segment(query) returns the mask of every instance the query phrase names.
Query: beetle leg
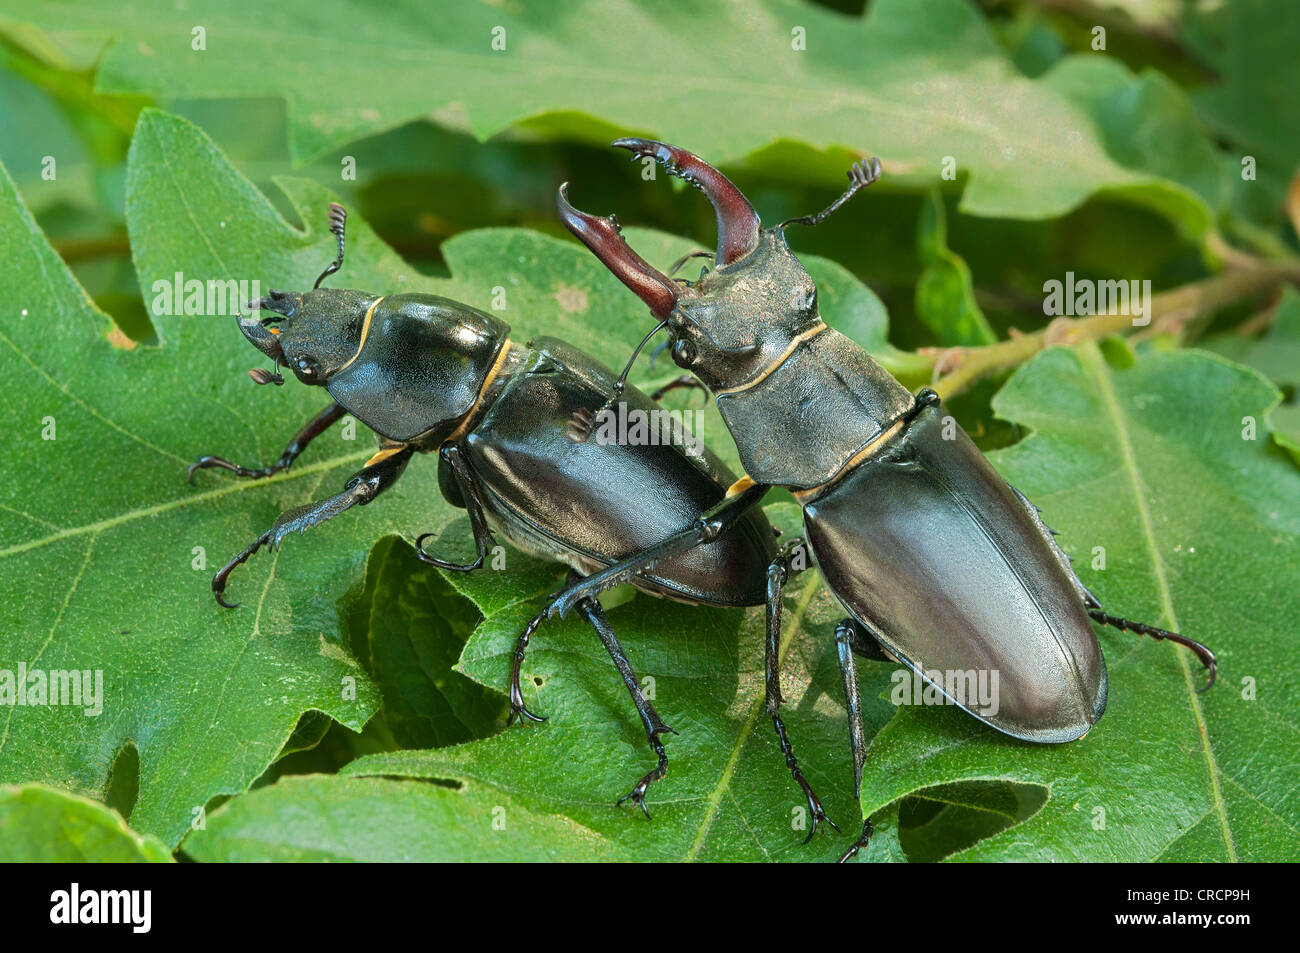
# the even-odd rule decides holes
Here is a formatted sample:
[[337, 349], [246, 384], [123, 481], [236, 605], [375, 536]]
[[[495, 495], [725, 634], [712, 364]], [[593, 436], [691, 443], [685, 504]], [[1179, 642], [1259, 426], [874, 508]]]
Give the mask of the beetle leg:
[[667, 320], [660, 322], [646, 335], [633, 351], [623, 370], [613, 385], [611, 394], [595, 412], [582, 409], [575, 410], [571, 418], [568, 436], [571, 441], [579, 443], [586, 442], [597, 421], [611, 408], [624, 391], [627, 379], [640, 353], [649, 341], [667, 326]]
[[680, 257], [670, 268], [668, 272], [668, 276], [673, 276], [690, 261], [697, 258], [707, 258], [711, 259], [715, 257], [713, 252], [705, 250], [697, 250], [688, 253]]
[[332, 403], [314, 417], [294, 435], [276, 463], [259, 468], [245, 468], [218, 456], [204, 455], [188, 467], [187, 476], [190, 482], [194, 483], [194, 475], [197, 470], [208, 468], [222, 468], [233, 472], [237, 477], [255, 479], [266, 478], [282, 471], [287, 471], [295, 460], [306, 448], [308, 444], [348, 412], [339, 403]]
[[737, 522], [750, 507], [759, 503], [771, 486], [763, 484], [752, 484], [744, 490], [725, 499], [695, 520], [689, 527], [670, 536], [659, 543], [590, 575], [559, 593], [545, 611], [549, 618], [558, 615], [563, 619], [582, 599], [592, 599], [654, 566], [662, 560], [711, 542]]
[[546, 619], [546, 613], [545, 609], [529, 622], [517, 639], [513, 657], [509, 697], [511, 710], [507, 720], [507, 726], [511, 725], [518, 716], [537, 723], [546, 721], [546, 717], [536, 715], [528, 709], [524, 701], [520, 684], [521, 670], [527, 648], [531, 637]]
[[450, 443], [444, 445], [440, 451], [440, 456], [450, 467], [455, 477], [465, 503], [475, 543], [477, 556], [474, 562], [467, 564], [450, 563], [432, 556], [423, 549], [423, 541], [435, 534], [429, 533], [421, 534], [415, 541], [416, 555], [421, 561], [447, 571], [467, 572], [479, 569], [482, 565], [489, 547], [495, 542], [483, 513], [477, 482], [456, 445]]
[[1184, 646], [1191, 650], [1209, 672], [1208, 681], [1198, 692], [1205, 692], [1213, 685], [1217, 677], [1217, 661], [1214, 653], [1205, 645], [1182, 635], [1142, 623], [1110, 615], [1096, 607], [1089, 607], [1087, 611], [1091, 618], [1104, 625], [1108, 625], [1123, 631], [1130, 631], [1162, 641], [1167, 640]]
[[847, 713], [853, 757], [854, 773], [854, 797], [860, 797], [862, 770], [867, 755], [855, 654], [855, 643], [860, 628], [854, 619], [849, 618], [838, 623], [835, 632], [837, 656], [845, 690]]
[[233, 570], [245, 562], [263, 546], [276, 550], [287, 535], [295, 531], [301, 533], [359, 504], [365, 505], [394, 483], [401, 474], [414, 451], [413, 447], [401, 447], [360, 470], [350, 478], [343, 491], [329, 498], [286, 511], [278, 517], [270, 529], [251, 544], [217, 573], [212, 580], [212, 589], [217, 602], [225, 608], [235, 608], [239, 605], [230, 603], [224, 599], [224, 591], [229, 577]]
[[[872, 633], [854, 618], [850, 617], [839, 622], [835, 631], [838, 659], [844, 684], [854, 766], [855, 798], [860, 798], [862, 772], [867, 753], [855, 655], [882, 660], [891, 660]], [[871, 819], [867, 817], [863, 821], [861, 834], [839, 859], [840, 864], [855, 857], [868, 843], [874, 831]]]
[[644, 800], [648, 786], [666, 776], [668, 760], [660, 735], [665, 732], [676, 734], [675, 730], [666, 724], [646, 697], [619, 641], [596, 599], [587, 599], [577, 605], [577, 610], [595, 630], [619, 672], [641, 720], [649, 743], [658, 758], [656, 767], [641, 778], [629, 793], [617, 801], [618, 806], [631, 799], [640, 808], [646, 817], [650, 816]]
[[866, 847], [874, 832], [873, 826], [870, 818], [865, 818], [863, 824], [862, 831], [858, 838], [839, 859], [837, 863], [844, 863], [857, 856], [860, 850]]
[[785, 584], [791, 570], [791, 555], [805, 545], [802, 539], [786, 542], [768, 568], [767, 591], [765, 655], [766, 712], [771, 717], [787, 767], [805, 795], [811, 820], [810, 830], [803, 843], [811, 841], [823, 820], [838, 832], [838, 827], [826, 814], [819, 799], [801, 772], [779, 712], [782, 699], [780, 684], [780, 647], [782, 602]]
[[[619, 805], [630, 799], [641, 808], [646, 817], [650, 816], [644, 800], [648, 786], [666, 776], [668, 761], [660, 736], [663, 732], [678, 733], [664, 722], [652, 704], [645, 696], [622, 647], [598, 602], [594, 599], [584, 599], [576, 605], [578, 611], [597, 633], [619, 672], [640, 717], [649, 742], [658, 759], [656, 767], [641, 778], [629, 793], [615, 803]], [[544, 610], [532, 619], [518, 637], [513, 657], [509, 697], [511, 709], [507, 724], [520, 717], [536, 722], [547, 720], [531, 712], [525, 704], [520, 686], [521, 668], [530, 638], [547, 618]], [[569, 583], [577, 582], [577, 573], [569, 572]]]
[[691, 374], [684, 374], [670, 381], [650, 394], [651, 399], [657, 402], [665, 395], [677, 389], [697, 389], [705, 393], [707, 402], [708, 387]]
[[841, 628], [845, 629], [848, 645], [853, 655], [874, 661], [895, 662], [899, 660], [888, 652], [868, 629], [854, 618], [847, 618], [840, 623], [835, 632], [838, 640]]

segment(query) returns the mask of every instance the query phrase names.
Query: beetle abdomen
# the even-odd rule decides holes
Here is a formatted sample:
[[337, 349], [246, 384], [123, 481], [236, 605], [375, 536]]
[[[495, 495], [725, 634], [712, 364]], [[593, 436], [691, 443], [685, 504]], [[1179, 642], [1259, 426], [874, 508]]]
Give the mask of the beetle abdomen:
[[941, 410], [936, 406], [924, 409], [898, 437], [814, 498], [804, 501], [806, 533], [831, 588], [853, 615], [870, 628], [887, 648], [916, 671], [943, 673], [944, 688], [979, 686], [992, 690], [991, 697], [954, 698], [975, 716], [1013, 737], [1040, 742], [1066, 742], [1084, 735], [1105, 709], [1107, 681], [1104, 661], [1074, 575], [1046, 541], [1033, 514], [958, 427], [944, 440]]
[[[503, 532], [522, 548], [557, 559], [586, 572], [634, 554], [689, 526], [699, 514], [720, 502], [734, 477], [702, 446], [692, 454], [678, 444], [601, 443], [597, 435], [582, 443], [568, 436], [572, 413], [599, 405], [612, 386], [615, 375], [589, 357], [555, 339], [541, 339], [526, 369], [515, 374], [465, 441], [467, 459], [484, 492], [485, 504]], [[640, 587], [692, 601], [734, 606], [762, 604], [766, 595], [766, 571], [775, 550], [773, 530], [757, 508], [717, 540], [661, 562], [645, 574], [652, 584]], [[664, 410], [630, 385], [622, 397], [629, 411]]]

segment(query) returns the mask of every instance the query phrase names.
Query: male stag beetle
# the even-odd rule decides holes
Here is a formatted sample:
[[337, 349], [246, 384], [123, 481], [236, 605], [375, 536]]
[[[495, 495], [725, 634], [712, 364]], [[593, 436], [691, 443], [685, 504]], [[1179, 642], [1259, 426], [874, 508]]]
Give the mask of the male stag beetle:
[[[330, 218], [339, 253], [308, 293], [273, 291], [249, 306], [274, 314], [259, 321], [240, 315], [239, 329], [252, 345], [275, 362], [275, 371], [250, 371], [256, 383], [284, 383], [278, 368], [289, 367], [302, 383], [326, 388], [334, 401], [296, 433], [276, 464], [245, 468], [220, 457], [203, 456], [188, 469], [223, 468], [245, 478], [263, 478], [288, 469], [312, 440], [349, 412], [379, 435], [381, 449], [334, 496], [287, 511], [270, 528], [216, 574], [211, 584], [218, 603], [232, 608], [223, 595], [230, 573], [265, 545], [274, 549], [287, 537], [373, 500], [396, 482], [415, 453], [438, 452], [440, 489], [450, 504], [467, 510], [478, 558], [464, 565], [442, 560], [424, 551], [425, 533], [415, 540], [418, 558], [445, 571], [472, 571], [482, 566], [495, 529], [522, 551], [571, 566], [571, 581], [639, 552], [690, 524], [699, 512], [719, 503], [736, 477], [705, 447], [691, 454], [672, 440], [640, 446], [579, 440], [570, 421], [611, 391], [621, 392], [630, 411], [650, 412], [654, 401], [590, 357], [558, 339], [542, 338], [526, 346], [510, 341], [506, 323], [461, 303], [428, 294], [381, 295], [319, 287], [343, 263], [345, 211], [333, 204]], [[799, 540], [777, 547], [774, 528], [755, 507], [702, 547], [671, 557], [628, 577], [637, 589], [689, 603], [722, 606], [768, 605], [768, 680], [779, 679], [773, 632], [780, 632], [781, 585], [790, 571], [800, 569]], [[660, 734], [671, 731], [646, 696], [597, 600], [580, 598], [574, 606], [602, 640], [632, 698], [658, 762], [626, 795], [646, 813], [645, 789], [666, 774], [667, 758]], [[544, 720], [525, 707], [519, 676], [530, 637], [547, 616], [544, 612], [532, 620], [517, 640], [509, 689], [511, 719]], [[813, 823], [809, 838], [826, 815], [799, 769], [778, 712], [771, 711], [787, 766], [806, 795]]]
[[[999, 673], [999, 705], [983, 711], [945, 685], [933, 686], [985, 723], [1014, 737], [1042, 743], [1080, 739], [1103, 714], [1108, 680], [1098, 640], [1089, 620], [1184, 645], [1194, 651], [1214, 679], [1215, 658], [1208, 648], [1181, 635], [1107, 614], [1078, 578], [1033, 504], [1001, 478], [960, 427], [945, 428], [938, 396], [928, 388], [913, 396], [858, 345], [827, 326], [819, 315], [815, 283], [786, 245], [785, 228], [792, 224], [816, 225], [881, 174], [878, 159], [853, 165], [848, 190], [823, 212], [764, 228], [750, 203], [726, 177], [695, 155], [665, 143], [628, 137], [612, 144], [653, 159], [703, 192], [715, 209], [717, 225], [715, 265], [692, 284], [672, 281], [637, 255], [624, 241], [614, 220], [577, 211], [561, 185], [557, 208], [567, 227], [642, 301], [671, 336], [672, 358], [708, 386], [738, 447], [747, 476], [722, 503], [702, 516], [696, 524], [568, 588], [548, 608], [560, 616], [619, 580], [713, 538], [751, 509], [773, 485], [788, 488], [802, 505], [806, 540], [830, 588], [849, 614], [836, 630], [838, 657], [847, 694], [856, 791], [860, 792], [865, 746], [854, 656], [897, 660], [928, 680], [927, 671]], [[871, 836], [867, 818], [861, 836], [842, 859], [853, 857]]]

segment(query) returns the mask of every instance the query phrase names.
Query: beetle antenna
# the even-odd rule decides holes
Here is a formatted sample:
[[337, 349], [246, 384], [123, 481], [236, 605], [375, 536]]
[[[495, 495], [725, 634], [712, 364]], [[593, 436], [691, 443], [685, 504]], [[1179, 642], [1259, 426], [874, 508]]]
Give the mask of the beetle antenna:
[[339, 203], [331, 202], [329, 206], [329, 231], [337, 237], [337, 257], [324, 270], [316, 280], [313, 290], [318, 289], [325, 278], [339, 270], [343, 264], [345, 251], [345, 230], [347, 214], [345, 208]]
[[853, 163], [847, 173], [850, 183], [849, 188], [828, 207], [816, 214], [788, 219], [780, 223], [777, 227], [782, 229], [793, 224], [812, 226], [818, 225], [847, 202], [858, 190], [879, 180], [882, 174], [880, 160], [873, 156], [868, 159]]
[[636, 347], [623, 370], [613, 385], [613, 393], [594, 413], [583, 409], [576, 410], [570, 420], [569, 438], [578, 443], [586, 442], [599, 418], [610, 409], [625, 389], [627, 378], [638, 356], [651, 339], [667, 326], [668, 320], [664, 319], [649, 332]]

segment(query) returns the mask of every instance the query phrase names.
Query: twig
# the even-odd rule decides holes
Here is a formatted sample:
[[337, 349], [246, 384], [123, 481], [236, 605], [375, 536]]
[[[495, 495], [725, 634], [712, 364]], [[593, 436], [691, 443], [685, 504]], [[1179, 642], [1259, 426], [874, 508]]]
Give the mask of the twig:
[[[963, 392], [985, 377], [1016, 367], [1047, 347], [1098, 339], [1134, 328], [1132, 315], [1109, 312], [1066, 322], [1056, 321], [1041, 330], [982, 347], [947, 349], [942, 351], [944, 364], [954, 368], [938, 379], [933, 388], [945, 399]], [[1175, 319], [1184, 324], [1241, 300], [1272, 292], [1285, 281], [1300, 282], [1300, 263], [1257, 262], [1251, 267], [1214, 276], [1155, 295], [1151, 299], [1150, 316], [1153, 323]], [[931, 358], [937, 362], [940, 351], [932, 349]]]

